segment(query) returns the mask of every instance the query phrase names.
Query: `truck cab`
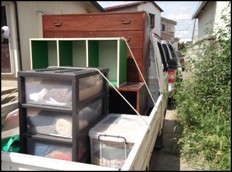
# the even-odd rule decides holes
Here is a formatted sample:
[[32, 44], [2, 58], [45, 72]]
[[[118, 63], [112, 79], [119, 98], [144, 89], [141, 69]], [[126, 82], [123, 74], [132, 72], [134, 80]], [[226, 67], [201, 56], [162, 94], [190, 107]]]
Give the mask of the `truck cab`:
[[178, 77], [182, 78], [182, 71], [181, 66], [175, 51], [174, 50], [173, 46], [171, 45], [170, 41], [165, 40], [161, 40], [161, 43], [165, 53], [166, 59], [167, 57], [168, 69], [168, 89], [169, 95], [170, 97], [175, 89], [175, 85], [177, 78]]

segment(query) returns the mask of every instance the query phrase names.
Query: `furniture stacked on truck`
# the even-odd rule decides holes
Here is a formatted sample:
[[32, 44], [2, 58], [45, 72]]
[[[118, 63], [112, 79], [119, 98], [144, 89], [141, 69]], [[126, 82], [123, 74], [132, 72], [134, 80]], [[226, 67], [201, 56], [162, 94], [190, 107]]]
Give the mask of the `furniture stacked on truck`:
[[[54, 67], [56, 68], [49, 68], [24, 71], [19, 72], [18, 86], [19, 88], [19, 110], [20, 144], [20, 151], [27, 154], [66, 160], [80, 162], [89, 162], [90, 158], [90, 147], [88, 135], [89, 129], [105, 116], [108, 114], [108, 84], [102, 76], [97, 71], [89, 69], [67, 69]], [[106, 77], [108, 74], [108, 69], [101, 68], [100, 70]]]
[[[44, 38], [30, 38], [31, 70], [19, 72], [19, 86], [22, 91], [19, 96], [20, 120], [21, 153], [12, 153], [2, 152], [3, 158], [2, 162], [4, 169], [19, 170], [25, 169], [48, 170], [102, 170], [149, 170], [149, 161], [156, 141], [161, 132], [164, 116], [166, 112], [166, 99], [167, 95], [163, 87], [167, 87], [162, 76], [162, 64], [154, 52], [155, 44], [152, 44], [151, 33], [147, 12], [127, 12], [123, 13], [110, 13], [63, 15], [43, 15]], [[90, 82], [96, 84], [100, 76], [104, 77], [103, 91], [99, 93], [97, 87], [90, 91], [92, 95], [85, 99], [86, 94], [80, 90], [81, 77], [83, 73], [94, 72], [101, 74]], [[96, 111], [101, 115], [94, 115], [97, 108], [92, 103], [99, 105], [96, 101], [102, 98], [107, 99], [107, 94], [109, 99], [102, 103], [105, 110]], [[158, 83], [148, 83], [157, 94], [157, 98], [153, 101], [151, 92], [147, 84], [151, 79]], [[107, 78], [98, 68], [109, 68]], [[51, 90], [58, 86], [63, 88], [58, 91]], [[91, 116], [99, 116], [90, 123]], [[89, 154], [89, 147], [91, 155], [91, 163], [88, 162]], [[152, 99], [152, 105], [148, 105], [148, 98]], [[57, 151], [62, 149], [67, 153], [61, 153]], [[154, 68], [152, 73], [150, 67]], [[59, 160], [64, 159], [69, 161]]]
[[[149, 97], [148, 93], [144, 84], [143, 86], [144, 81], [148, 82], [149, 56], [149, 43], [151, 26], [150, 25], [149, 15], [144, 11], [138, 11], [134, 12], [95, 13], [81, 14], [69, 14], [55, 15], [53, 14], [43, 15], [43, 38], [80, 38], [121, 37], [125, 38], [127, 45], [131, 48], [126, 50], [127, 52], [126, 83], [118, 89], [130, 102], [137, 111], [142, 114], [147, 114], [148, 105], [146, 97]], [[122, 106], [125, 113], [135, 114], [134, 110], [127, 105], [124, 100], [119, 97], [111, 96], [112, 95], [118, 95], [110, 86], [109, 94], [110, 92], [110, 112], [114, 113], [123, 112], [120, 110]], [[134, 97], [133, 99], [129, 97]]]

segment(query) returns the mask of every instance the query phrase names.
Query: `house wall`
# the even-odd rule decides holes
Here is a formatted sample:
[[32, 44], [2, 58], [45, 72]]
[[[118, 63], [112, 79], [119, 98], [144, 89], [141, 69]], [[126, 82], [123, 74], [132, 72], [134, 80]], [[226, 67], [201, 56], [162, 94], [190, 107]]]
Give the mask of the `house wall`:
[[[29, 38], [38, 38], [43, 37], [42, 33], [42, 15], [51, 14], [63, 14], [82, 13], [99, 12], [97, 8], [96, 8], [88, 1], [15, 1], [17, 2], [19, 25], [19, 33], [21, 50], [22, 66], [22, 70], [30, 70], [30, 55], [29, 42]], [[14, 87], [17, 87], [17, 73], [19, 70], [19, 52], [17, 44], [18, 42], [16, 26], [15, 4], [11, 1], [2, 1], [1, 4], [7, 4], [9, 11], [10, 15], [9, 22], [10, 27], [11, 35], [10, 39], [14, 39], [10, 48], [12, 52], [13, 56], [14, 73], [8, 76], [4, 75], [1, 80], [2, 86], [8, 87], [9, 84]]]
[[11, 1], [1, 1], [1, 6], [5, 6], [6, 8], [6, 15], [8, 16], [7, 21], [7, 26], [9, 27], [10, 35], [8, 41], [12, 44], [9, 44], [9, 53], [10, 59], [11, 73], [3, 74], [1, 74], [1, 87], [3, 91], [6, 88], [10, 88], [12, 87], [17, 88], [17, 81], [16, 74], [19, 69], [18, 50], [18, 42], [14, 40], [17, 40], [16, 23], [14, 3]]
[[84, 2], [72, 1], [24, 1], [19, 1], [18, 5], [19, 13], [18, 12], [19, 18], [19, 25], [21, 44], [21, 51], [23, 62], [23, 70], [27, 70], [30, 69], [29, 38], [36, 38], [43, 37], [42, 32], [42, 15], [51, 14], [62, 14], [83, 13], [87, 13]]
[[224, 26], [224, 22], [221, 21], [221, 15], [230, 15], [231, 7], [230, 1], [216, 1], [217, 5], [216, 7], [215, 18], [214, 30], [217, 30], [218, 27], [222, 27]]
[[207, 34], [206, 30], [215, 31], [220, 27], [223, 27], [224, 23], [221, 19], [222, 14], [226, 14], [230, 16], [229, 11], [231, 11], [231, 6], [229, 5], [230, 1], [210, 1], [204, 8], [202, 12], [199, 14], [198, 19], [198, 38], [202, 38], [203, 37]]
[[159, 9], [155, 7], [152, 3], [149, 2], [149, 3], [140, 4], [138, 7], [138, 11], [145, 11], [152, 14], [155, 14], [155, 26], [152, 30], [152, 32], [158, 34], [160, 37], [161, 35], [161, 13]]
[[175, 24], [174, 24], [171, 22], [167, 20], [163, 19], [161, 19], [161, 24], [164, 24], [165, 26], [165, 30], [163, 31], [161, 31], [161, 38], [165, 40], [170, 40], [168, 41], [174, 42], [174, 36], [175, 28]]
[[199, 14], [198, 21], [198, 38], [200, 38], [204, 36], [205, 34], [206, 36], [206, 29], [213, 30], [214, 26], [214, 22], [215, 22], [214, 20], [216, 8], [216, 1], [210, 1], [207, 6], [205, 6], [204, 10], [203, 8], [204, 12]]
[[177, 42], [173, 42], [172, 44], [175, 51], [179, 50], [178, 49], [178, 40]]
[[133, 7], [129, 7], [118, 9], [112, 9], [109, 11], [106, 12], [129, 12], [138, 11], [138, 10], [137, 6], [131, 6]]

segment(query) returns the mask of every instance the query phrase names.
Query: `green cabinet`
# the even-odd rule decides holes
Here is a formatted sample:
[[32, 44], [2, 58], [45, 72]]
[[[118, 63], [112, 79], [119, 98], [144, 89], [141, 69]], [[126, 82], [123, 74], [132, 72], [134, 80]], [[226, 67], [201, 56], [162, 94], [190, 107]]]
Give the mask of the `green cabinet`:
[[110, 81], [114, 86], [118, 87], [127, 81], [127, 46], [125, 40], [121, 38], [30, 38], [30, 51], [31, 69], [35, 69], [46, 68], [50, 66], [63, 66], [86, 67], [102, 67], [109, 68], [109, 75], [108, 77]]

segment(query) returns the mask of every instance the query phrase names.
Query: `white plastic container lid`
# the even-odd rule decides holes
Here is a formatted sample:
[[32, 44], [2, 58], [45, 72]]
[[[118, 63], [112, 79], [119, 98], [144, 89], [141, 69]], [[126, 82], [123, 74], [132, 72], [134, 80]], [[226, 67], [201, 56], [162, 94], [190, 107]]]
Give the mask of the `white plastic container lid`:
[[[109, 141], [122, 142], [122, 137], [124, 137], [125, 138], [127, 142], [134, 143], [139, 136], [141, 132], [142, 131], [147, 129], [148, 127], [147, 122], [149, 117], [145, 116], [132, 115], [124, 114], [116, 114], [112, 113], [108, 115], [98, 123], [92, 128], [89, 131], [89, 137], [92, 138], [99, 139], [97, 138], [101, 137], [101, 140]], [[109, 137], [103, 137], [105, 136], [109, 136]], [[111, 138], [110, 136], [114, 136], [112, 137]]]

